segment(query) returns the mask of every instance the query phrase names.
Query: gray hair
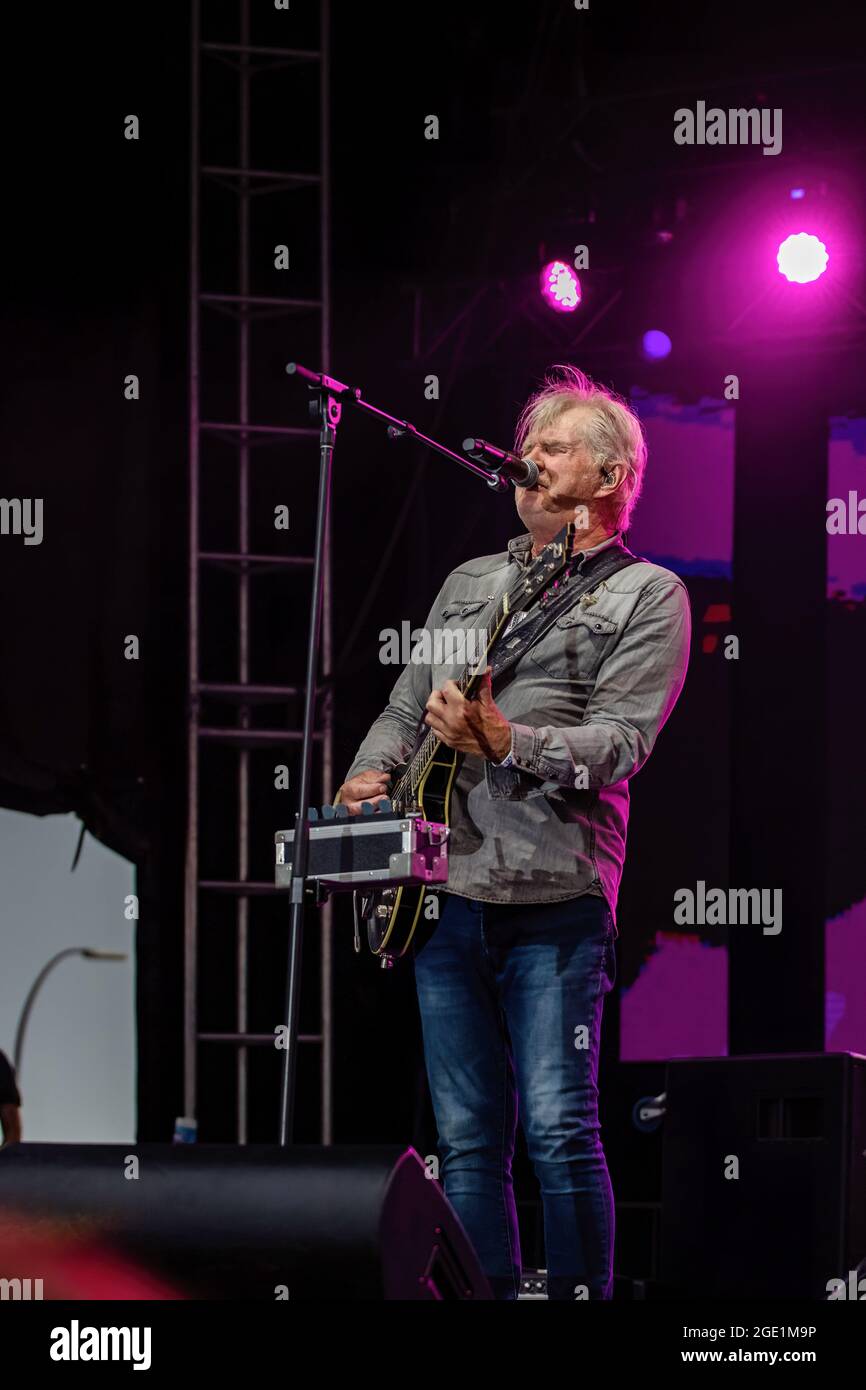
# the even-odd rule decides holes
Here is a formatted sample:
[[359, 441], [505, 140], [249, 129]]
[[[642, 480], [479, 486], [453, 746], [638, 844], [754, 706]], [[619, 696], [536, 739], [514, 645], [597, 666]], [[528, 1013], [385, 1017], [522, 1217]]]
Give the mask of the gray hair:
[[557, 364], [546, 373], [542, 387], [530, 397], [520, 414], [515, 435], [515, 452], [522, 456], [528, 438], [537, 430], [547, 427], [566, 411], [578, 405], [588, 407], [588, 416], [584, 429], [584, 441], [595, 463], [603, 469], [618, 461], [626, 466], [629, 483], [617, 520], [618, 528], [624, 530], [629, 527], [632, 512], [642, 489], [647, 457], [647, 448], [643, 428], [637, 415], [622, 397], [599, 385], [577, 368], [567, 364]]

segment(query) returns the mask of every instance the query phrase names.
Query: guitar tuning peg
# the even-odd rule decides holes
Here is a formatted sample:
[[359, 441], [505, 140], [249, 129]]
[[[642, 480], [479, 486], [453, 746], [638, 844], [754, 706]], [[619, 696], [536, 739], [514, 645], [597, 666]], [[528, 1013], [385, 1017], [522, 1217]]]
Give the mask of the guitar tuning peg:
[[361, 802], [361, 814], [366, 816], [374, 813], [374, 806], [370, 801], [366, 800]]
[[317, 808], [313, 807], [309, 807], [307, 813], [309, 822], [315, 822], [319, 820], [319, 814]]
[[328, 804], [322, 806], [322, 818], [326, 820], [333, 820], [335, 817], [337, 808], [332, 805], [326, 805]]
[[391, 800], [385, 797], [378, 805], [377, 810], [380, 813], [390, 813], [393, 808]]
[[334, 809], [335, 815], [335, 819], [347, 819], [349, 814], [347, 806], [340, 802]]

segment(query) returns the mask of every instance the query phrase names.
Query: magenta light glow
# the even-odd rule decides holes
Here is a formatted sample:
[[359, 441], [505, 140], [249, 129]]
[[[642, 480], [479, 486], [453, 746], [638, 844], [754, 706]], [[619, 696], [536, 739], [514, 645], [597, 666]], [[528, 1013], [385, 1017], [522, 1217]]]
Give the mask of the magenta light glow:
[[779, 272], [791, 282], [798, 283], [807, 283], [818, 279], [826, 269], [829, 258], [825, 245], [818, 237], [808, 233], [801, 232], [787, 237], [778, 248], [777, 261]]
[[571, 268], [561, 261], [554, 261], [547, 264], [541, 274], [542, 295], [550, 306], [559, 312], [569, 312], [575, 310], [581, 299], [580, 281]]

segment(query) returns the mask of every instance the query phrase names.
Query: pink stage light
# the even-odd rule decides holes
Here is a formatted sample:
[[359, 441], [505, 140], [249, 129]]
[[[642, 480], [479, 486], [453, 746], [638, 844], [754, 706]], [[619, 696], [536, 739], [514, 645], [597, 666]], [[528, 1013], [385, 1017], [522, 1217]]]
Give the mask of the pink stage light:
[[561, 312], [570, 312], [577, 308], [581, 299], [580, 283], [573, 270], [562, 261], [554, 261], [547, 264], [541, 274], [542, 295], [552, 308]]
[[807, 283], [818, 279], [826, 269], [829, 258], [825, 245], [817, 236], [803, 232], [787, 237], [778, 247], [777, 261], [779, 272], [791, 282], [798, 283]]

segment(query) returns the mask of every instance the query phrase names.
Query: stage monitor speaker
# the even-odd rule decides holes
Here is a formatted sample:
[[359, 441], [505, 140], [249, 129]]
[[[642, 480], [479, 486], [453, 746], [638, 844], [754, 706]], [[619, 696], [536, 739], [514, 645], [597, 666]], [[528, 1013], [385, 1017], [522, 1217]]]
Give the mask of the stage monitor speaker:
[[866, 1256], [866, 1058], [856, 1053], [765, 1055], [670, 1060], [667, 1070], [663, 1149], [662, 1282], [689, 1297], [798, 1298], [827, 1300], [829, 1280], [848, 1278]]
[[666, 1063], [662, 1061], [610, 1063], [600, 1086], [599, 1107], [604, 1147], [616, 1203], [615, 1275], [634, 1279], [659, 1278], [663, 1119], [641, 1119], [651, 1100], [664, 1092]]
[[[493, 1297], [465, 1231], [437, 1182], [430, 1180], [417, 1152], [397, 1147], [293, 1147], [206, 1145], [76, 1145], [21, 1143], [0, 1150], [0, 1211], [16, 1219], [50, 1218], [54, 1234], [65, 1227], [70, 1238], [86, 1236], [124, 1252], [196, 1297], [310, 1300], [444, 1300], [489, 1299]], [[0, 1270], [0, 1277], [19, 1277], [21, 1272]]]

